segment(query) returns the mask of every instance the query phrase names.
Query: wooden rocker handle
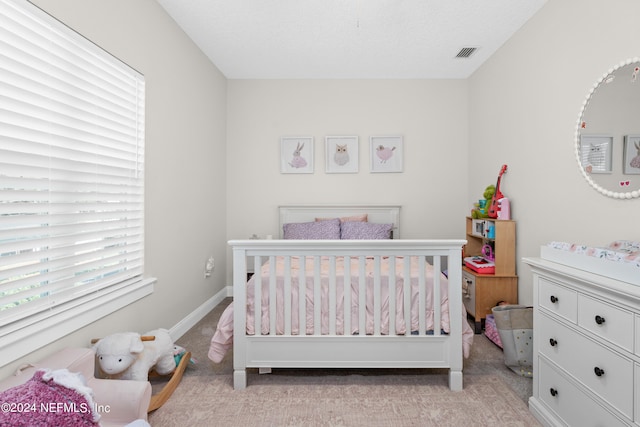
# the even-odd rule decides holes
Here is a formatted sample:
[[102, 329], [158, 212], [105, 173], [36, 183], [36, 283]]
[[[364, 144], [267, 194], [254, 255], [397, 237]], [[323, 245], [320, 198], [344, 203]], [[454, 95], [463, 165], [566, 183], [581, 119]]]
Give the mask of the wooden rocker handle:
[[[141, 336], [141, 340], [144, 341], [153, 341], [155, 340], [155, 336]], [[97, 343], [100, 339], [99, 338], [95, 338], [91, 340], [91, 344], [93, 344]]]

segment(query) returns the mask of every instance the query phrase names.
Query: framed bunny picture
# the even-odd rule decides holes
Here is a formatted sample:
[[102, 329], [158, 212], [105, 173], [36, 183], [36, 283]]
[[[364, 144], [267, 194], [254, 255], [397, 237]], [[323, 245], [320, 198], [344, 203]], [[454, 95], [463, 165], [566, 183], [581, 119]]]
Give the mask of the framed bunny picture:
[[313, 137], [282, 137], [281, 142], [280, 159], [281, 173], [291, 173], [295, 174], [306, 173], [314, 173], [314, 144]]

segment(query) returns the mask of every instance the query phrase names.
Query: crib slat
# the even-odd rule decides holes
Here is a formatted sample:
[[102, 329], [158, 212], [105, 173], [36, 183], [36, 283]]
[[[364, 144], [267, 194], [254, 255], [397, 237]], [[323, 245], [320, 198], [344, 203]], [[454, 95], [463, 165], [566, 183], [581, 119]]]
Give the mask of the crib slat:
[[322, 335], [321, 326], [321, 309], [322, 305], [320, 272], [321, 266], [321, 256], [314, 256], [314, 277], [313, 281], [314, 297], [313, 303], [314, 309], [314, 335]]
[[306, 335], [306, 293], [307, 289], [306, 282], [306, 257], [300, 255], [299, 262], [299, 277], [298, 282], [299, 304], [298, 302], [299, 335]]
[[343, 260], [344, 264], [343, 291], [344, 298], [343, 309], [343, 322], [344, 328], [343, 335], [350, 335], [351, 333], [351, 289], [351, 257], [345, 256]]
[[373, 331], [374, 335], [379, 336], [381, 333], [381, 285], [380, 281], [381, 275], [381, 256], [374, 256], [374, 277], [373, 300], [373, 310], [374, 316], [373, 320], [374, 324], [374, 329]]
[[261, 334], [261, 326], [262, 300], [262, 273], [261, 268], [262, 258], [259, 256], [255, 256], [254, 260], [254, 320], [255, 334], [257, 335]]
[[419, 328], [419, 335], [425, 335], [427, 327], [426, 324], [426, 312], [427, 308], [426, 303], [427, 298], [425, 278], [426, 266], [426, 260], [424, 256], [417, 257], [418, 269], [418, 286]]
[[396, 262], [396, 256], [389, 256], [388, 259], [389, 266], [388, 273], [388, 290], [389, 312], [388, 335], [396, 335], [396, 321], [396, 300], [397, 296], [396, 291], [396, 276], [395, 272]]
[[276, 317], [277, 313], [276, 308], [276, 275], [276, 256], [270, 256], [269, 261], [270, 268], [269, 289], [269, 310], [270, 320], [269, 329], [272, 336], [276, 336]]
[[358, 306], [358, 323], [359, 321], [358, 330], [359, 334], [363, 336], [366, 335], [366, 285], [365, 281], [366, 279], [365, 260], [365, 256], [360, 256], [358, 260], [359, 264], [358, 299], [359, 297]]
[[434, 335], [440, 335], [442, 330], [441, 325], [441, 256], [433, 256], [433, 300], [434, 308], [433, 306], [434, 320]]
[[283, 297], [284, 325], [284, 335], [291, 335], [291, 280], [292, 282], [291, 273], [291, 256], [284, 256], [284, 293]]
[[337, 300], [336, 293], [336, 256], [329, 256], [329, 293], [328, 297], [329, 301], [329, 335], [336, 335], [336, 312], [337, 314], [336, 305]]
[[411, 335], [412, 330], [411, 313], [411, 292], [412, 290], [410, 274], [411, 264], [411, 258], [406, 255], [403, 259], [404, 274], [402, 278], [404, 302], [404, 307], [403, 307], [405, 323], [406, 327], [406, 335]]

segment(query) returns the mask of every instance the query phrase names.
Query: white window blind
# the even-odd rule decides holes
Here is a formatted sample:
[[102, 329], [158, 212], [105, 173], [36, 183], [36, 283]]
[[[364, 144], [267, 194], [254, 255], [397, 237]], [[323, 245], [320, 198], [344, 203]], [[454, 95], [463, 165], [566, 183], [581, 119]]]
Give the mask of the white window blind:
[[34, 322], [53, 311], [59, 311], [111, 292], [118, 292], [143, 280], [144, 254], [144, 149], [145, 83], [142, 75], [26, 1], [0, 0], [0, 325], [4, 330], [1, 336], [16, 323]]

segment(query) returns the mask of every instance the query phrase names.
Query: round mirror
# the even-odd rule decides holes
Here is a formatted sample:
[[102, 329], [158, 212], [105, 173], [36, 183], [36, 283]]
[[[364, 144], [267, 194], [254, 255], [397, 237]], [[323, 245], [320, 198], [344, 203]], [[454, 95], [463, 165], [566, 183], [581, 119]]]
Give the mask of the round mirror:
[[580, 170], [587, 181], [598, 191], [606, 196], [623, 199], [640, 197], [640, 58], [634, 58], [623, 62], [606, 72], [590, 91], [580, 111], [575, 137], [576, 155]]

